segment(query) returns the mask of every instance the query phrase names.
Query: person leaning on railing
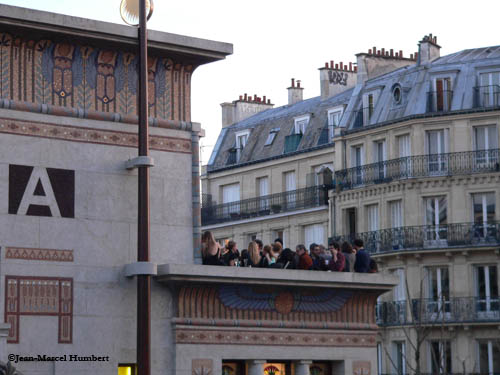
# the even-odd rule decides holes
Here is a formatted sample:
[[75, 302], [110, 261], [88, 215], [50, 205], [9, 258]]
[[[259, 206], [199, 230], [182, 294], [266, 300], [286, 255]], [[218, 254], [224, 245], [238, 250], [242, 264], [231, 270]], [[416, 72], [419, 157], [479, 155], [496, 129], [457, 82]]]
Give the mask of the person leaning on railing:
[[328, 268], [330, 271], [343, 272], [346, 264], [346, 261], [345, 257], [340, 250], [340, 247], [338, 243], [332, 240], [329, 240], [329, 242], [328, 247], [332, 254], [332, 258], [328, 263]]

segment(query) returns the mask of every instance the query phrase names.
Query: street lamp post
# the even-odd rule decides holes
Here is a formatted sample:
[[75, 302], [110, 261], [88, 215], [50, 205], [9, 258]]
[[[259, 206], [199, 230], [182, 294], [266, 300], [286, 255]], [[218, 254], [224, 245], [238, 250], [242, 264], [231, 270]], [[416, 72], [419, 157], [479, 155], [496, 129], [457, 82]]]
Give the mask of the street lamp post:
[[[147, 41], [147, 21], [152, 14], [153, 8], [152, 0], [122, 0], [121, 9], [121, 15], [126, 23], [131, 24], [138, 16], [139, 24], [139, 54], [140, 58], [139, 71], [139, 101], [138, 160], [149, 160], [148, 100]], [[151, 342], [150, 338], [151, 326], [151, 275], [137, 275], [137, 355], [138, 375], [151, 375], [150, 362]], [[138, 262], [149, 262], [150, 254], [149, 195], [149, 168], [152, 162], [137, 162], [138, 172], [138, 236], [137, 240], [138, 252]], [[146, 11], [149, 5], [149, 12]]]

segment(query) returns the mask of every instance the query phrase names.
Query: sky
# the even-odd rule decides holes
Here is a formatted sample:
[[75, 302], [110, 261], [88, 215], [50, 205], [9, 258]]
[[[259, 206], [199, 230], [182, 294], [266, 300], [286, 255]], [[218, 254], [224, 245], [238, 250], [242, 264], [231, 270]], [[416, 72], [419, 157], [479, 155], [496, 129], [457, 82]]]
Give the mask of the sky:
[[[202, 164], [206, 164], [221, 128], [221, 103], [236, 100], [245, 93], [270, 98], [276, 107], [288, 104], [287, 89], [292, 77], [301, 81], [305, 99], [319, 95], [319, 69], [327, 61], [356, 62], [355, 54], [368, 51], [372, 47], [401, 50], [408, 56], [418, 50], [418, 41], [430, 33], [437, 36], [442, 56], [469, 48], [499, 45], [498, 16], [500, 12], [500, 2], [491, 0], [478, 0], [470, 2], [443, 0], [400, 1], [392, 0], [367, 1], [279, 0], [185, 0], [181, 1], [155, 0], [155, 11], [147, 26], [155, 30], [219, 41], [233, 44], [234, 52], [224, 60], [201, 66], [194, 73], [192, 80], [192, 121], [201, 123], [206, 132], [206, 137], [202, 139]], [[120, 0], [0, 0], [0, 3], [122, 24], [119, 14]]]

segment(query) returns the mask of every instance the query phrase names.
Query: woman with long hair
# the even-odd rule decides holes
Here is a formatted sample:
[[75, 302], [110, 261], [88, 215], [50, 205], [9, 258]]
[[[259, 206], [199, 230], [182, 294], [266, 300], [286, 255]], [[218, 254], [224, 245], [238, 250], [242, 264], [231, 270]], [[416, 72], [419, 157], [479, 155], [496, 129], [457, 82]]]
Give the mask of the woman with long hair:
[[202, 261], [204, 265], [224, 265], [221, 261], [221, 255], [220, 246], [215, 240], [213, 234], [209, 231], [205, 231], [202, 236], [202, 243], [201, 247], [202, 257]]
[[345, 241], [346, 242], [343, 242], [341, 246], [341, 250], [345, 258], [345, 263], [344, 272], [354, 272], [354, 266], [356, 258], [355, 251], [352, 246], [349, 242]]
[[259, 248], [256, 242], [252, 241], [253, 242], [250, 242], [248, 246], [249, 262], [248, 261], [249, 266], [254, 267], [260, 267], [261, 262], [261, 258], [262, 258], [260, 254]]

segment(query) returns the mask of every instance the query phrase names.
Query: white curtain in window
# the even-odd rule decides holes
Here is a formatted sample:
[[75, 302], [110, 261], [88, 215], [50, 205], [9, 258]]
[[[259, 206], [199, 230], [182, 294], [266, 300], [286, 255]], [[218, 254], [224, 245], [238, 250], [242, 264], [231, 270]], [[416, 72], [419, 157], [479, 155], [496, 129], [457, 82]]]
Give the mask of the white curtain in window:
[[[222, 199], [223, 203], [228, 203], [235, 202], [240, 200], [240, 192], [239, 183], [235, 183], [237, 184], [234, 184], [223, 186], [223, 190]], [[228, 205], [225, 209], [225, 213], [234, 213], [239, 212], [239, 204], [234, 204], [232, 205]]]
[[391, 227], [392, 228], [398, 228], [403, 226], [402, 204], [402, 200], [400, 200], [391, 202], [390, 203]]
[[322, 224], [312, 224], [314, 225], [310, 225], [304, 226], [304, 245], [309, 249], [310, 244], [314, 243], [319, 244], [325, 244], [324, 235], [324, 229]]
[[285, 175], [285, 185], [286, 191], [291, 191], [296, 190], [296, 183], [295, 172], [293, 171], [291, 172], [286, 172]]
[[402, 269], [395, 269], [393, 273], [397, 276], [399, 280], [398, 284], [393, 290], [393, 297], [394, 301], [405, 301], [406, 299], [406, 288], [405, 277], [405, 273], [404, 269], [400, 268]]
[[379, 226], [379, 221], [378, 204], [373, 204], [375, 205], [371, 205], [367, 206], [368, 226], [368, 231], [376, 231], [380, 229]]
[[411, 155], [410, 144], [410, 136], [408, 135], [398, 136], [399, 156], [400, 158], [405, 157], [407, 157]]

